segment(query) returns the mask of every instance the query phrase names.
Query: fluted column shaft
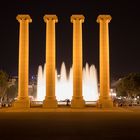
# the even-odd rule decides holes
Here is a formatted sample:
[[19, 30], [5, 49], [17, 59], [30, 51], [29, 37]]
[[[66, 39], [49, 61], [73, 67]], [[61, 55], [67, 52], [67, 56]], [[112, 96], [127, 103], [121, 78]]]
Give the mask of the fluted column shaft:
[[19, 87], [18, 85], [19, 98], [23, 98], [28, 96], [28, 80], [29, 72], [28, 74], [29, 70], [29, 29], [28, 22], [27, 20], [23, 20], [23, 22], [21, 19], [20, 24], [20, 30], [19, 41], [20, 39], [19, 44], [19, 70], [18, 83]]
[[99, 15], [97, 19], [97, 21], [100, 25], [100, 43], [99, 41], [100, 47], [100, 95], [99, 99], [100, 103], [103, 107], [112, 107], [113, 104], [112, 103], [110, 95], [110, 72], [109, 55], [109, 29], [108, 25], [111, 19], [111, 16], [109, 15]]
[[71, 17], [71, 21], [73, 24], [73, 98], [71, 103], [73, 108], [74, 107], [78, 108], [80, 107], [84, 107], [84, 102], [82, 94], [82, 58], [83, 60], [82, 53], [82, 24], [84, 21], [84, 16], [82, 15], [72, 15]]
[[59, 21], [58, 20], [56, 16], [57, 15], [46, 15], [44, 16], [44, 20], [46, 23], [46, 95], [44, 103], [44, 107], [57, 107], [57, 103], [55, 95], [55, 60], [56, 62], [55, 57], [56, 53], [55, 52], [55, 23]]
[[18, 74], [18, 100], [15, 104], [15, 107], [29, 107], [29, 103], [28, 90], [28, 85], [29, 69], [29, 23], [32, 22], [32, 21], [29, 15], [18, 15], [17, 17], [17, 21], [18, 20], [20, 24], [19, 39], [19, 57]]

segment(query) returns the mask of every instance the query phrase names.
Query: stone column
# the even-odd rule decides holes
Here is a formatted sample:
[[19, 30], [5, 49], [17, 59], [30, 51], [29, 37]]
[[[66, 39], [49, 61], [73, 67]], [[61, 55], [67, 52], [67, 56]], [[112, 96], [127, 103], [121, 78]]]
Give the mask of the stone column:
[[55, 60], [56, 62], [55, 57], [55, 23], [59, 22], [58, 21], [57, 16], [55, 15], [45, 15], [44, 18], [44, 22], [46, 22], [46, 96], [44, 101], [43, 102], [43, 107], [48, 108], [56, 108], [57, 106], [57, 102], [55, 94]]
[[101, 24], [100, 25], [100, 43], [99, 41], [100, 47], [100, 95], [98, 105], [101, 107], [113, 107], [113, 103], [110, 95], [110, 74], [109, 57], [109, 30], [108, 23], [110, 22], [111, 18], [111, 16], [109, 15], [99, 15], [97, 19], [97, 23]]
[[82, 90], [82, 58], [83, 60], [82, 53], [82, 23], [83, 23], [85, 18], [84, 17], [83, 15], [72, 15], [71, 17], [71, 21], [73, 24], [73, 95], [71, 103], [71, 107], [76, 108], [83, 108], [85, 104], [84, 99], [83, 101]]
[[29, 15], [18, 15], [16, 18], [20, 24], [19, 41], [19, 58], [18, 75], [18, 95], [17, 99], [14, 104], [14, 107], [19, 108], [26, 108], [30, 107], [30, 102], [28, 94], [28, 85], [29, 69], [29, 23], [33, 21], [32, 20]]

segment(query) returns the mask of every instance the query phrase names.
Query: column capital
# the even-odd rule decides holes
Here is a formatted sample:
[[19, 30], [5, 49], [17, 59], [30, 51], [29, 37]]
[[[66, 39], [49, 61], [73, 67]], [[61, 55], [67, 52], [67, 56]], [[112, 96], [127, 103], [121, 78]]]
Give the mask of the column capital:
[[29, 16], [31, 15], [22, 14], [18, 14], [20, 15], [17, 15], [16, 19], [20, 22], [21, 21], [25, 21], [25, 20], [29, 21], [30, 24], [32, 21], [31, 17]]
[[74, 20], [81, 20], [82, 22], [83, 23], [85, 19], [86, 18], [82, 15], [72, 15], [70, 21], [71, 19], [72, 24]]
[[113, 18], [109, 15], [100, 15], [98, 16], [96, 21], [98, 22], [96, 23], [100, 23], [101, 21], [108, 22], [108, 24], [111, 20]]
[[58, 19], [56, 15], [46, 15], [48, 14], [44, 15], [43, 20], [44, 18], [44, 22], [47, 22], [47, 20], [55, 20], [56, 24], [58, 21]]

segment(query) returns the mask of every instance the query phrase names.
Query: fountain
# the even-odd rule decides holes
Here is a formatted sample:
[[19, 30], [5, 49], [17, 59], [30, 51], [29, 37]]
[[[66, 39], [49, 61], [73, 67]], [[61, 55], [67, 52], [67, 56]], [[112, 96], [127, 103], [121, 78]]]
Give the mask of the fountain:
[[[71, 67], [68, 76], [66, 70], [65, 63], [63, 62], [61, 66], [60, 73], [59, 75], [56, 69], [56, 99], [59, 101], [67, 99], [70, 99], [71, 101], [73, 94], [73, 80], [72, 67]], [[83, 96], [85, 101], [97, 101], [99, 96], [98, 92], [98, 88], [97, 75], [96, 69], [94, 65], [89, 66], [87, 62], [86, 65], [83, 69]], [[45, 98], [46, 93], [45, 92], [45, 74], [46, 68], [45, 64], [43, 69], [42, 66], [39, 66], [38, 69], [37, 86], [37, 101], [43, 101]]]

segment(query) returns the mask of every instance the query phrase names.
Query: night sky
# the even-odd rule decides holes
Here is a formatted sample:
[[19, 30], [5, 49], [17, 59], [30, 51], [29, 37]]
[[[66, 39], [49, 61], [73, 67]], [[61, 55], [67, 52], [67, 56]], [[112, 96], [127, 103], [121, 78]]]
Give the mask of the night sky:
[[29, 57], [30, 61], [30, 76], [37, 74], [38, 65], [44, 65], [45, 59], [45, 33], [46, 25], [42, 18], [46, 14], [56, 14], [58, 17], [58, 22], [56, 25], [56, 66], [59, 71], [62, 61], [65, 61], [67, 69], [72, 65], [72, 33], [73, 27], [71, 22], [70, 24], [70, 16], [73, 14], [83, 14], [85, 17], [85, 21], [83, 24], [83, 66], [87, 62], [95, 65], [99, 74], [99, 25], [96, 21], [98, 14], [109, 14], [113, 17], [109, 25], [110, 33], [110, 61], [111, 79], [127, 74], [131, 72], [140, 72], [140, 11], [140, 7], [137, 0], [130, 1], [120, 0], [111, 0], [113, 1], [105, 0], [97, 0], [94, 3], [93, 0], [16, 0], [11, 0], [12, 2], [6, 0], [2, 3], [0, 3], [0, 12], [1, 16], [0, 21], [0, 68], [7, 72], [10, 75], [17, 75], [18, 69], [18, 54], [19, 44], [18, 46], [19, 38], [19, 24], [16, 18], [17, 14], [29, 14], [31, 17], [33, 22], [30, 25], [30, 53]]

